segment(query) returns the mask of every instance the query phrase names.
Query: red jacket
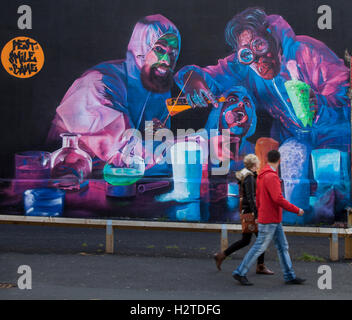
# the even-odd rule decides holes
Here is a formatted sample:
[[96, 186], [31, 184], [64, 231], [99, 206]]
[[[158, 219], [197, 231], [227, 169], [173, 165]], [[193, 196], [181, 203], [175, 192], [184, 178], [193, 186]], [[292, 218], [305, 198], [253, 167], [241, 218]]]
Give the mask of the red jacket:
[[281, 189], [281, 185], [280, 180], [278, 175], [269, 165], [265, 165], [258, 175], [257, 181], [256, 198], [256, 202], [258, 213], [258, 223], [264, 224], [277, 223], [281, 223], [282, 219], [282, 208], [290, 212], [299, 213], [299, 208], [289, 202], [283, 197]]

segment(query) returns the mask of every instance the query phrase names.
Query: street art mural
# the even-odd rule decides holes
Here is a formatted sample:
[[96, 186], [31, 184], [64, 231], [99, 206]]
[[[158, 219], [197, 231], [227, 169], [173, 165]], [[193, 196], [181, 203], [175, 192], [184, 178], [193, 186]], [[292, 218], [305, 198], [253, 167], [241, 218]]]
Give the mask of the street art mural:
[[[233, 49], [233, 54], [219, 61], [217, 65], [205, 67], [189, 66], [183, 68], [176, 74], [179, 85], [191, 70], [198, 75], [192, 77], [186, 89], [191, 105], [205, 105], [201, 96], [211, 98], [234, 83], [243, 84], [250, 89], [257, 102], [257, 108], [263, 108], [272, 116], [273, 122], [269, 135], [281, 145], [279, 149], [283, 154], [282, 164], [281, 168], [285, 194], [288, 200], [309, 211], [310, 206], [310, 180], [308, 171], [311, 160], [314, 164], [313, 179], [317, 179], [317, 175], [329, 176], [329, 162], [339, 167], [336, 171], [343, 172], [341, 158], [350, 148], [350, 103], [347, 95], [349, 76], [349, 70], [345, 66], [343, 61], [321, 42], [307, 36], [297, 36], [283, 17], [276, 15], [267, 15], [262, 9], [248, 8], [234, 17], [227, 25], [225, 32], [227, 41]], [[348, 203], [349, 193], [349, 178], [345, 179], [347, 172], [333, 178], [335, 184], [343, 186], [343, 191], [334, 191], [345, 194], [342, 198]], [[317, 194], [312, 198], [327, 196], [331, 191], [331, 180], [328, 189], [317, 188]], [[313, 214], [304, 216], [313, 219], [321, 215], [317, 208]], [[296, 221], [297, 217], [290, 217], [287, 212], [286, 222]], [[319, 157], [318, 149], [331, 156]], [[334, 206], [331, 206], [329, 216], [334, 217]]]
[[[133, 128], [141, 132], [145, 132], [145, 123], [149, 121], [153, 122], [154, 127], [159, 126], [170, 128], [170, 119], [162, 126], [161, 122], [165, 119], [168, 113], [165, 107], [165, 100], [170, 98], [170, 89], [173, 81], [172, 76], [180, 50], [181, 44], [180, 34], [175, 25], [166, 18], [160, 15], [146, 16], [136, 24], [129, 42], [125, 60], [104, 62], [90, 69], [72, 85], [56, 110], [56, 115], [49, 139], [57, 138], [57, 132], [72, 132], [81, 134], [80, 142], [91, 155], [104, 162], [124, 162], [120, 157], [125, 154], [129, 156], [132, 151], [141, 156], [150, 157], [148, 148], [143, 151], [142, 145], [136, 141], [137, 137], [125, 135], [127, 129]], [[155, 174], [169, 174], [169, 168], [158, 165]], [[145, 171], [149, 174], [153, 169]], [[129, 148], [131, 152], [125, 152]]]
[[[54, 112], [45, 142], [38, 151], [16, 152], [15, 176], [1, 180], [0, 213], [30, 215], [154, 220], [239, 223], [239, 190], [235, 172], [242, 169], [244, 155], [256, 152], [262, 166], [267, 162], [266, 153], [274, 148], [282, 154], [280, 175], [285, 198], [307, 212], [302, 218], [284, 211], [283, 223], [304, 225], [321, 224], [329, 225], [344, 221], [346, 207], [350, 204], [351, 146], [350, 100], [348, 96], [350, 71], [342, 59], [320, 40], [306, 35], [297, 35], [285, 18], [278, 14], [267, 14], [266, 9], [251, 7], [234, 12], [225, 27], [225, 41], [232, 50], [225, 58], [219, 56], [215, 65], [198, 66], [196, 56], [193, 63], [179, 64], [185, 48], [180, 44], [187, 40], [188, 34], [181, 34], [182, 25], [177, 25], [168, 17], [157, 12], [139, 18], [132, 29], [125, 49], [125, 58], [97, 63], [88, 67], [66, 87], [66, 91], [52, 108]], [[45, 52], [45, 40], [40, 41]], [[188, 116], [194, 120], [185, 121]]]

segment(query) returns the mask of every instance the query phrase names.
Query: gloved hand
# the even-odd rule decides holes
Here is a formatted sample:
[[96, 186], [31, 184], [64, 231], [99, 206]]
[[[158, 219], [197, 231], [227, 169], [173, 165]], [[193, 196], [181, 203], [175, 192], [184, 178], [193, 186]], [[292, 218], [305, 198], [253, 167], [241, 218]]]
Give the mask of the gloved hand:
[[108, 163], [115, 166], [116, 167], [121, 167], [121, 168], [125, 167], [127, 168], [132, 166], [134, 157], [137, 156], [141, 157], [142, 153], [142, 144], [139, 138], [135, 137], [136, 136], [131, 136], [129, 140], [125, 142], [123, 146], [120, 146], [120, 148], [108, 161]]
[[108, 160], [108, 163], [118, 168], [126, 168], [130, 166], [126, 163], [125, 155], [123, 153], [117, 152], [115, 155]]
[[310, 90], [309, 95], [310, 93], [309, 100], [310, 109], [313, 113], [313, 119], [314, 119], [318, 111], [318, 101], [314, 91], [310, 88]]
[[218, 102], [213, 94], [210, 90], [203, 77], [199, 73], [190, 71], [185, 74], [184, 79], [184, 83], [186, 83], [184, 90], [186, 98], [187, 98], [188, 104], [192, 106], [192, 108], [197, 107], [208, 107], [208, 100], [216, 107], [218, 107]]

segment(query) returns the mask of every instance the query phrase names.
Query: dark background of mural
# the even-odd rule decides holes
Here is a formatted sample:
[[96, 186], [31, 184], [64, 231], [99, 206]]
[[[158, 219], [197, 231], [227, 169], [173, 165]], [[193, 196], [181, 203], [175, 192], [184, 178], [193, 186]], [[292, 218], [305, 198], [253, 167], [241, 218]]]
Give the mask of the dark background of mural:
[[[38, 41], [44, 50], [45, 64], [39, 74], [29, 79], [20, 79], [10, 76], [2, 67], [0, 72], [1, 106], [0, 128], [1, 132], [0, 169], [0, 177], [13, 177], [13, 156], [16, 151], [47, 149], [44, 143], [57, 106], [65, 93], [74, 80], [88, 68], [102, 61], [125, 57], [127, 45], [134, 26], [138, 19], [146, 15], [158, 13], [163, 14], [176, 24], [181, 33], [182, 39], [181, 55], [177, 65], [177, 70], [186, 64], [196, 64], [201, 66], [216, 64], [218, 58], [226, 56], [230, 51], [224, 40], [224, 29], [227, 22], [233, 15], [250, 6], [259, 6], [265, 9], [268, 14], [280, 14], [288, 21], [297, 34], [309, 35], [322, 41], [330, 47], [339, 57], [343, 57], [345, 48], [352, 48], [352, 21], [351, 16], [352, 2], [348, 0], [329, 1], [325, 0], [314, 1], [306, 0], [287, 1], [283, 0], [238, 1], [232, 0], [184, 0], [172, 1], [166, 0], [130, 1], [108, 0], [93, 0], [25, 1], [3, 0], [0, 15], [0, 45], [1, 49], [11, 39], [18, 36], [28, 36]], [[185, 128], [192, 126], [196, 129], [203, 126], [207, 115], [207, 110], [186, 113], [176, 123]], [[317, 8], [323, 4], [331, 5], [333, 16], [333, 30], [319, 30], [317, 24]], [[17, 10], [21, 4], [31, 5], [33, 17], [33, 30], [19, 30], [17, 26], [18, 17]]]

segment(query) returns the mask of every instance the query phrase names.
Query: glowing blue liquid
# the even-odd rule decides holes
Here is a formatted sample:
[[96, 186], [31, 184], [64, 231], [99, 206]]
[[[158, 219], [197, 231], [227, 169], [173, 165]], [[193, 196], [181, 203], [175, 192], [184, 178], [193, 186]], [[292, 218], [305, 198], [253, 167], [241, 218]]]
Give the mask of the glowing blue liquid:
[[184, 142], [173, 145], [171, 149], [171, 155], [173, 175], [174, 184], [174, 188], [172, 192], [159, 196], [155, 199], [162, 202], [167, 201], [173, 201], [186, 202], [199, 199], [200, 197], [200, 191], [202, 175], [202, 151], [199, 145], [193, 142], [182, 143]]
[[63, 211], [64, 201], [65, 192], [61, 190], [46, 188], [40, 189], [32, 189], [24, 191], [24, 206], [25, 214], [29, 216], [47, 216], [54, 217], [61, 216]]
[[200, 150], [185, 150], [186, 159], [190, 160], [183, 164], [181, 163], [177, 163], [173, 164], [174, 189], [174, 193], [178, 196], [186, 198], [189, 200], [196, 199], [200, 199], [200, 187], [202, 175], [201, 152]]
[[312, 165], [314, 178], [317, 183], [317, 194], [323, 194], [327, 190], [333, 185], [338, 185], [341, 181], [340, 177], [341, 177], [340, 151], [332, 149], [318, 149], [312, 151]]

